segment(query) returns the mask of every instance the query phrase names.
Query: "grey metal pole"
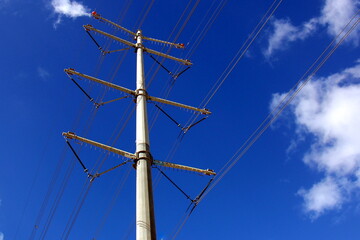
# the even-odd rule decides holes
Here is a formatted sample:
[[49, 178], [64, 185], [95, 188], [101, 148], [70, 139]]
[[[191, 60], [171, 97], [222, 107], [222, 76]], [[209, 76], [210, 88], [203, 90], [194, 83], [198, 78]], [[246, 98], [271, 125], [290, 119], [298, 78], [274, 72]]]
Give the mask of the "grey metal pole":
[[156, 238], [155, 220], [154, 213], [153, 194], [152, 187], [151, 164], [152, 158], [151, 160], [150, 148], [148, 124], [147, 113], [147, 95], [145, 83], [142, 39], [142, 34], [139, 29], [136, 34], [137, 44], [136, 43], [137, 53], [136, 78], [136, 83], [137, 87], [136, 92], [136, 151], [137, 158], [136, 167], [136, 235], [136, 240], [155, 240]]

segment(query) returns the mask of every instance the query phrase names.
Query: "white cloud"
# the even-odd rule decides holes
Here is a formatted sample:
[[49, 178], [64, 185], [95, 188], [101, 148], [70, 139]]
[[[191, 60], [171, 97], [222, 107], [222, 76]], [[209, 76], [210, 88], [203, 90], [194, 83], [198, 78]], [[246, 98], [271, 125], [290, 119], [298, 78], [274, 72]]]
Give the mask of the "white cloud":
[[[297, 127], [297, 132], [301, 137], [305, 134], [309, 134], [313, 136], [313, 141], [308, 152], [304, 156], [303, 161], [312, 168], [320, 172], [324, 175], [324, 179], [307, 190], [303, 189], [299, 192], [304, 199], [304, 210], [312, 215], [316, 217], [328, 210], [338, 208], [344, 203], [350, 193], [360, 190], [360, 115], [360, 62], [358, 61], [355, 66], [324, 78], [320, 78], [308, 83], [290, 105], [290, 110], [295, 118], [295, 122]], [[278, 103], [285, 94], [274, 94], [273, 100], [271, 105]]]
[[0, 240], [4, 240], [4, 235], [1, 231], [0, 234]]
[[[270, 58], [275, 51], [286, 49], [290, 43], [299, 40], [304, 40], [312, 34], [321, 26], [326, 27], [329, 35], [333, 37], [338, 35], [340, 31], [344, 28], [358, 10], [360, 4], [360, 0], [325, 0], [325, 1], [319, 16], [311, 19], [299, 26], [294, 26], [289, 19], [276, 19], [272, 21], [272, 31], [268, 40], [268, 46], [264, 52], [265, 58]], [[349, 39], [356, 45], [358, 45], [360, 37], [360, 29], [356, 29], [350, 36]]]
[[53, 0], [51, 3], [54, 9], [55, 13], [61, 14], [70, 17], [75, 18], [83, 16], [90, 16], [89, 11], [89, 9], [85, 6], [78, 2], [69, 0]]
[[297, 27], [292, 24], [290, 20], [286, 19], [276, 19], [272, 21], [273, 28], [273, 32], [270, 36], [268, 42], [268, 48], [264, 51], [264, 55], [268, 58], [272, 55], [274, 51], [280, 50], [286, 48], [290, 42], [293, 42], [297, 40], [302, 40], [306, 39], [309, 35], [313, 33], [317, 26], [317, 19], [312, 19], [305, 23], [301, 27]]
[[57, 14], [59, 14], [58, 17], [57, 21], [55, 22], [54, 27], [56, 27], [61, 21], [61, 17], [64, 16], [72, 18], [83, 17], [81, 16], [86, 16], [90, 17], [89, 9], [81, 3], [76, 1], [66, 0], [52, 0], [51, 3], [52, 8], [53, 6], [53, 11]]
[[[360, 5], [360, 0], [326, 0], [322, 10], [319, 19], [322, 24], [327, 26], [327, 30], [330, 35], [336, 36], [349, 21], [354, 15], [357, 12]], [[359, 29], [356, 33], [351, 36], [354, 41], [359, 38]]]
[[38, 67], [37, 70], [39, 77], [43, 79], [44, 80], [46, 80], [50, 75], [48, 71], [41, 67]]
[[302, 189], [298, 191], [298, 194], [303, 197], [304, 201], [304, 207], [306, 211], [312, 214], [312, 217], [316, 218], [326, 210], [330, 210], [340, 208], [343, 201], [343, 198], [340, 187], [338, 185], [332, 178], [329, 177], [318, 183], [313, 185], [311, 189], [307, 190]]

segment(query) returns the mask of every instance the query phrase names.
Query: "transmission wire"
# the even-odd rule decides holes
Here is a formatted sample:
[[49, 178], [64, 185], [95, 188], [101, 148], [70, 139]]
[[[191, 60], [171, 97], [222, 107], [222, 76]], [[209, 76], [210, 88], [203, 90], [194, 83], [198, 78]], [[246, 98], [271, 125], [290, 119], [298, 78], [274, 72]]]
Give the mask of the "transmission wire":
[[[238, 150], [222, 169], [221, 172], [222, 172], [215, 180], [213, 185], [209, 187], [209, 190], [204, 194], [202, 198], [212, 189], [217, 185], [217, 184], [224, 176], [248, 150], [266, 130], [280, 115], [283, 111], [306, 85], [313, 77], [324, 64], [332, 55], [335, 51], [345, 40], [355, 28], [359, 22], [359, 18], [350, 28], [340, 40], [335, 45], [308, 76], [305, 78], [305, 73], [303, 76], [295, 85], [292, 89], [297, 89], [291, 93], [286, 95], [271, 113], [272, 116], [269, 121], [265, 121], [260, 125], [257, 129]], [[305, 72], [309, 73], [311, 68], [316, 65], [316, 63], [334, 43], [337, 39], [340, 36], [353, 20], [359, 12], [359, 10], [355, 15], [350, 21], [325, 49], [318, 58], [312, 66]], [[270, 113], [269, 116], [264, 120], [269, 119]], [[306, 80], [302, 82], [304, 78]], [[267, 123], [264, 125], [265, 122]]]
[[[334, 52], [344, 41], [355, 28], [359, 22], [359, 18], [351, 27], [348, 31], [326, 56], [306, 79], [297, 89], [293, 94], [291, 94], [289, 100], [285, 100], [286, 96], [279, 104], [275, 109], [280, 109], [276, 113], [270, 120], [258, 133], [254, 132], [238, 150], [233, 156], [225, 165], [221, 171], [220, 169], [220, 173], [215, 179], [214, 184], [209, 187], [208, 189], [199, 200], [199, 202], [209, 193], [228, 172], [243, 156], [249, 149], [261, 136], [272, 123], [279, 117], [281, 113], [291, 102], [296, 96], [303, 88], [312, 78], [328, 59]], [[316, 61], [322, 56], [327, 49], [331, 46], [347, 27], [357, 15], [359, 10], [355, 15], [345, 27], [335, 38], [328, 46]], [[180, 227], [181, 230], [187, 220], [186, 218], [184, 222]], [[308, 68], [307, 72], [311, 71]], [[314, 63], [310, 68], [315, 65]], [[179, 230], [175, 233], [178, 234]], [[285, 101], [285, 104], [281, 104]], [[228, 166], [225, 168], [226, 165], [230, 165]], [[299, 85], [297, 83], [295, 86]]]

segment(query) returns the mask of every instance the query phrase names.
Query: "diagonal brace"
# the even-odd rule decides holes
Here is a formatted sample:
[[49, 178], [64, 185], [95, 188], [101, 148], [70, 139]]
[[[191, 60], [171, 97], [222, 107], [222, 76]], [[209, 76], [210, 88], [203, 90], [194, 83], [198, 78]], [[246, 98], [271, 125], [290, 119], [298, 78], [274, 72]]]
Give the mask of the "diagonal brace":
[[107, 51], [102, 51], [103, 55], [104, 55], [116, 52], [127, 50], [131, 49], [129, 48], [124, 48], [120, 49]]
[[110, 103], [120, 100], [124, 99], [129, 97], [130, 96], [126, 96], [122, 97], [111, 100], [104, 102], [96, 103], [96, 108], [100, 108], [99, 107], [104, 105]]
[[179, 127], [181, 128], [181, 124], [179, 123], [167, 113], [160, 107], [156, 104], [154, 105], [163, 113], [172, 121]]
[[172, 180], [159, 168], [158, 167], [154, 167], [159, 170], [161, 174], [175, 186], [183, 195], [193, 203], [195, 201], [186, 193]]

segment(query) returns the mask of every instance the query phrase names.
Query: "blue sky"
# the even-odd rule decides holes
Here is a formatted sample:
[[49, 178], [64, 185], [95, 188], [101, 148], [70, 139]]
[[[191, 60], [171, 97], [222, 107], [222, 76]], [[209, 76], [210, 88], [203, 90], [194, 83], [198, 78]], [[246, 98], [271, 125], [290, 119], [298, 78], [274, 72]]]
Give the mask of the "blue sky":
[[[0, 0], [0, 8], [2, 55], [0, 67], [2, 75], [0, 100], [2, 104], [1, 119], [0, 239], [133, 239], [135, 235], [135, 173], [131, 163], [100, 177], [88, 188], [88, 180], [60, 134], [66, 131], [72, 131], [82, 136], [131, 152], [135, 151], [135, 119], [132, 113], [134, 105], [130, 98], [105, 105], [96, 109], [64, 73], [63, 69], [70, 67], [78, 71], [131, 89], [135, 88], [135, 55], [132, 50], [102, 56], [81, 25], [90, 24], [97, 28], [131, 41], [130, 36], [88, 16], [94, 9], [104, 17], [135, 32], [140, 26], [145, 36], [184, 43], [185, 49], [170, 49], [162, 45], [146, 42], [146, 47], [167, 52], [177, 57], [190, 59], [194, 65], [174, 82], [163, 69], [156, 70], [157, 66], [149, 56], [145, 56], [146, 81], [151, 83], [147, 91], [154, 96], [163, 97], [189, 105], [200, 106], [218, 80], [224, 81], [206, 106], [213, 113], [210, 117], [194, 127], [179, 141], [179, 128], [164, 115], [158, 113], [152, 103], [148, 106], [152, 155], [156, 159], [220, 171], [247, 139], [308, 69], [333, 39], [358, 11], [360, 4], [358, 0], [345, 0], [283, 1], [240, 61], [235, 65], [230, 62], [274, 1], [141, 1], [87, 1], [79, 2], [67, 0], [39, 1]], [[360, 31], [358, 26], [334, 53], [279, 117], [232, 168], [211, 188], [177, 235], [176, 234], [190, 202], [154, 168], [153, 172], [156, 225], [159, 239], [211, 239], [359, 239], [360, 198], [360, 126], [360, 68], [359, 47]], [[105, 170], [124, 160], [92, 147], [73, 143], [81, 158], [90, 170], [103, 161], [100, 170]], [[166, 174], [194, 198], [209, 181], [208, 177], [163, 168]], [[96, 100], [107, 101], [124, 95], [88, 81], [78, 81]], [[194, 114], [175, 107], [163, 106], [166, 111], [184, 126]], [[94, 35], [101, 46], [111, 51], [124, 47], [98, 35]], [[163, 64], [172, 71], [182, 71], [179, 64], [166, 60]], [[233, 67], [231, 72], [226, 70], [228, 66]]]

